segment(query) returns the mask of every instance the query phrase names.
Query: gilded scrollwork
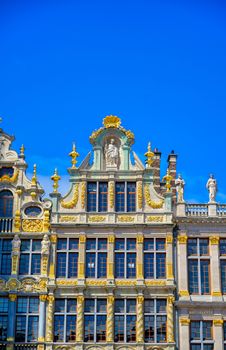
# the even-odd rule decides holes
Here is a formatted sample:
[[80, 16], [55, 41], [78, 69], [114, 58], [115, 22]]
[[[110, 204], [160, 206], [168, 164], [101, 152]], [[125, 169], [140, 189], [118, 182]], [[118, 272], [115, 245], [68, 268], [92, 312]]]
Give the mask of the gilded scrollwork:
[[145, 184], [144, 189], [145, 198], [146, 204], [150, 207], [154, 209], [159, 209], [163, 207], [164, 201], [165, 200], [161, 200], [158, 202], [156, 202], [152, 200], [150, 195], [149, 184]]
[[102, 281], [98, 279], [99, 280], [86, 280], [86, 285], [89, 286], [105, 286], [107, 285], [107, 281], [106, 280], [102, 280]]
[[81, 184], [81, 205], [82, 209], [85, 209], [86, 201], [86, 186], [87, 188], [86, 183], [84, 180]]
[[159, 286], [164, 286], [166, 285], [166, 281], [164, 280], [145, 280], [145, 284], [148, 286], [152, 286], [155, 287], [153, 286], [159, 287], [157, 286], [161, 287]]
[[72, 280], [62, 279], [58, 279], [57, 281], [57, 285], [59, 286], [72, 287], [76, 286], [78, 282], [76, 281], [78, 280]]
[[22, 230], [25, 232], [42, 232], [43, 230], [43, 221], [39, 219], [26, 219], [22, 220]]
[[116, 285], [119, 286], [136, 286], [136, 281], [132, 280], [134, 281], [128, 280], [116, 280]]
[[59, 222], [62, 223], [68, 223], [72, 222], [73, 223], [78, 221], [78, 217], [77, 216], [61, 215], [59, 219]]
[[8, 175], [4, 175], [1, 177], [0, 178], [0, 182], [13, 183], [15, 183], [17, 181], [19, 173], [19, 170], [18, 169], [14, 169], [14, 172], [12, 176], [11, 177]]
[[163, 216], [148, 216], [147, 218], [147, 222], [163, 222], [163, 218], [164, 220]]
[[65, 202], [64, 200], [60, 200], [62, 201], [60, 202], [62, 207], [68, 209], [72, 209], [76, 207], [78, 201], [79, 195], [79, 184], [77, 183], [74, 188], [74, 191], [72, 200], [71, 200], [67, 202]]
[[93, 216], [89, 216], [88, 219], [89, 222], [95, 222], [93, 223], [98, 222], [103, 222], [107, 219], [106, 218], [105, 216], [95, 215], [91, 215]]
[[137, 184], [137, 193], [138, 205], [138, 209], [142, 209], [143, 203], [143, 185], [142, 181], [138, 181]]
[[118, 216], [118, 221], [121, 222], [130, 223], [135, 221], [135, 217], [133, 216], [122, 215]]

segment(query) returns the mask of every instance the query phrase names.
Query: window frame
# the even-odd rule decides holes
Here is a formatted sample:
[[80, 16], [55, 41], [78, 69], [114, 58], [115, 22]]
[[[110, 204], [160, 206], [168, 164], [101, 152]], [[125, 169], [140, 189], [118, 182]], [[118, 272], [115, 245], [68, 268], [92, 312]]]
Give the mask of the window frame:
[[0, 332], [1, 333], [0, 340], [2, 342], [7, 341], [7, 337], [8, 323], [8, 310], [9, 300], [7, 296], [2, 296], [4, 295], [0, 296], [0, 299], [6, 302], [7, 310], [4, 310], [0, 311], [0, 317], [1, 321], [0, 323], [2, 324], [6, 323], [6, 327], [5, 332], [6, 330], [5, 338], [2, 338], [2, 336], [3, 332]]
[[[204, 345], [212, 345], [212, 349], [214, 349], [213, 329], [213, 322], [210, 320], [191, 320], [190, 327], [190, 349], [192, 349], [192, 345], [200, 345], [201, 347], [201, 349], [199, 350], [205, 350], [203, 349]], [[192, 340], [191, 336], [191, 332], [192, 322], [199, 322], [199, 332], [200, 336], [199, 339], [195, 340]], [[211, 339], [205, 340], [203, 338], [203, 333], [204, 326], [203, 328], [204, 323], [208, 323], [212, 323], [211, 330]]]
[[[144, 278], [147, 279], [165, 279], [167, 278], [166, 271], [166, 239], [164, 238], [158, 237], [154, 237], [148, 238], [150, 237], [145, 237], [144, 240], [143, 256], [144, 274]], [[164, 277], [157, 277], [157, 256], [161, 254], [164, 254], [165, 260], [165, 273]], [[148, 254], [153, 254], [153, 264], [154, 276], [152, 277], [146, 277], [147, 271], [146, 273], [145, 255], [150, 255]], [[150, 239], [153, 240], [153, 249], [145, 249], [145, 242]], [[157, 249], [157, 244], [158, 240], [164, 240], [164, 249]]]
[[[16, 309], [15, 331], [15, 342], [18, 343], [22, 343], [21, 341], [17, 341], [16, 339], [17, 329], [17, 318], [20, 317], [25, 317], [25, 343], [34, 343], [38, 342], [39, 320], [40, 322], [39, 314], [40, 306], [39, 297], [37, 296], [18, 296], [17, 300]], [[32, 317], [37, 317], [38, 320], [37, 325], [37, 339], [35, 340], [28, 341], [29, 321], [29, 319]], [[18, 312], [18, 301], [21, 299], [19, 298], [23, 298], [26, 299], [26, 303], [27, 303], [25, 312]], [[31, 299], [36, 299], [38, 302], [38, 312], [32, 313], [33, 312], [29, 312], [30, 304]]]
[[[107, 298], [86, 298], [84, 302], [84, 324], [85, 322], [85, 317], [88, 316], [93, 316], [94, 318], [94, 326], [93, 333], [94, 339], [92, 340], [85, 340], [85, 325], [84, 328], [84, 343], [105, 343], [107, 340]], [[97, 322], [98, 316], [104, 316], [106, 317], [105, 328], [105, 340], [99, 341], [97, 339]], [[92, 312], [87, 312], [85, 309], [85, 304], [87, 300], [94, 300], [94, 311]], [[97, 304], [99, 300], [105, 300], [106, 302], [106, 311], [104, 312], [98, 312]]]
[[[221, 242], [222, 244], [224, 240], [226, 244], [226, 239], [222, 238], [220, 238], [219, 245], [219, 252], [220, 268], [220, 274], [221, 284], [221, 288], [222, 294], [226, 294], [226, 280], [225, 282], [226, 274], [226, 253], [224, 254], [221, 253]], [[225, 273], [225, 278], [223, 278], [223, 265], [224, 263]]]
[[[41, 241], [43, 240], [36, 238], [26, 238], [21, 240], [21, 244], [22, 246], [22, 242], [26, 240], [29, 241], [30, 241], [30, 246], [28, 250], [21, 250], [21, 246], [20, 248], [20, 252], [19, 267], [19, 271], [18, 275], [21, 276], [29, 276], [27, 275], [35, 276], [39, 276], [41, 273]], [[34, 255], [38, 255], [40, 258], [40, 272], [38, 273], [32, 273], [32, 259]], [[26, 255], [29, 257], [28, 260], [28, 273], [25, 274], [20, 272], [21, 257], [22, 255]], [[33, 250], [33, 242], [35, 241], [39, 241], [40, 243], [40, 250]]]
[[[144, 342], [147, 343], [154, 344], [152, 343], [163, 344], [167, 343], [167, 299], [165, 298], [145, 298], [144, 303]], [[147, 316], [153, 316], [154, 318], [154, 340], [152, 341], [146, 341], [145, 338], [145, 317]], [[164, 316], [166, 320], [165, 327], [165, 340], [163, 341], [158, 341], [157, 328], [157, 320], [159, 316]], [[154, 311], [152, 312], [146, 312], [145, 309], [145, 301], [149, 301], [147, 300], [153, 300], [154, 302]], [[165, 311], [163, 312], [157, 312], [157, 302], [160, 300], [164, 300], [165, 302]]]
[[[10, 276], [11, 274], [11, 267], [12, 263], [11, 259], [12, 247], [12, 238], [1, 238], [0, 241], [0, 274], [3, 276]], [[9, 267], [10, 272], [6, 274], [7, 273], [3, 273], [2, 266], [3, 268], [3, 256], [5, 256], [9, 257], [10, 263], [10, 269]], [[9, 250], [3, 250], [4, 242], [4, 241], [8, 241], [11, 242], [11, 249]]]
[[[135, 309], [135, 312], [128, 312], [127, 309], [127, 305], [128, 301], [133, 300], [135, 301], [135, 307], [137, 310], [137, 302], [136, 298], [116, 298], [115, 301], [116, 304], [117, 300], [122, 300], [124, 304], [123, 307], [124, 308], [123, 312], [116, 312], [116, 310], [114, 310], [114, 342], [117, 343], [136, 343], [137, 339], [136, 338], [136, 334], [137, 328], [136, 330], [137, 322], [137, 314]], [[135, 318], [135, 340], [131, 341], [128, 341], [127, 338], [127, 325], [128, 327], [127, 317], [129, 317], [130, 316], [134, 316]], [[115, 329], [116, 329], [115, 324], [116, 320], [116, 316], [122, 316], [124, 317], [123, 324], [123, 329], [124, 339], [119, 341], [116, 340], [116, 336]]]
[[[115, 240], [114, 259], [114, 275], [116, 279], [136, 279], [137, 275], [136, 271], [137, 267], [137, 257], [136, 242], [137, 244], [136, 238], [132, 237], [117, 237]], [[116, 255], [118, 254], [123, 254], [124, 258], [124, 271], [123, 275], [125, 276], [116, 276]], [[135, 256], [135, 264], [134, 271], [135, 269], [135, 274], [133, 277], [129, 277], [128, 272], [128, 268], [127, 264], [128, 260], [128, 255], [130, 254], [134, 254]], [[124, 241], [124, 249], [118, 250], [120, 249], [116, 249], [116, 244], [118, 239], [123, 239]], [[135, 240], [135, 249], [127, 249], [127, 241], [131, 239]]]
[[[58, 254], [65, 254], [66, 258], [65, 276], [58, 276], [58, 267], [56, 267], [56, 278], [63, 278], [74, 279], [78, 278], [78, 267], [79, 249], [79, 238], [77, 237], [59, 237], [57, 242], [56, 249], [56, 261], [58, 266]], [[75, 276], [69, 276], [70, 274], [70, 270], [69, 272], [70, 267], [70, 263], [69, 265], [70, 259], [70, 254], [71, 254], [73, 253], [77, 254], [77, 275]], [[64, 239], [65, 240], [66, 238], [66, 248], [64, 249], [58, 249], [58, 247], [59, 241]], [[70, 249], [70, 240], [74, 240], [72, 239], [76, 239], [78, 243], [76, 249]]]
[[[77, 321], [77, 298], [73, 298], [69, 297], [71, 298], [56, 298], [55, 301], [56, 304], [57, 300], [63, 300], [64, 302], [64, 311], [60, 312], [55, 310], [54, 313], [54, 329], [53, 333], [54, 343], [73, 343], [73, 345], [76, 341], [76, 337]], [[58, 316], [62, 316], [63, 318], [63, 340], [61, 341], [55, 341], [55, 317]], [[68, 316], [75, 316], [75, 340], [71, 341], [67, 341], [67, 326]], [[76, 302], [76, 311], [72, 312], [68, 312], [68, 301], [71, 300], [75, 300]]]
[[[115, 212], [118, 213], [135, 213], [137, 210], [137, 182], [135, 181], [116, 181], [115, 184]], [[123, 193], [124, 199], [124, 210], [118, 210], [117, 207], [117, 184], [124, 184], [124, 195]], [[128, 184], [134, 184], [135, 186], [135, 192], [134, 196], [135, 200], [135, 210], [128, 210], [128, 196], [129, 192], [128, 188]]]
[[[104, 276], [100, 276], [99, 278], [99, 255], [103, 253], [106, 254], [106, 265], [107, 265], [108, 257], [108, 245], [107, 238], [105, 237], [87, 237], [86, 241], [85, 260], [85, 278], [92, 279], [103, 278], [103, 279], [107, 278], [107, 267], [106, 268], [106, 275]], [[95, 254], [95, 260], [94, 267], [95, 271], [94, 272], [95, 276], [88, 276], [87, 271], [87, 266], [88, 262], [87, 261], [87, 257], [89, 253], [94, 254]], [[95, 240], [95, 248], [93, 249], [87, 250], [87, 241], [89, 241], [89, 239]], [[99, 240], [100, 240], [102, 239], [106, 240], [106, 249], [101, 250], [100, 248], [99, 250]]]
[[[88, 213], [97, 213], [95, 212], [103, 213], [107, 213], [108, 211], [108, 197], [109, 185], [108, 181], [101, 181], [97, 180], [99, 181], [88, 181], [87, 184], [87, 202], [86, 209]], [[96, 185], [96, 199], [95, 210], [90, 210], [89, 207], [89, 198], [88, 185], [91, 184], [91, 183]], [[101, 184], [105, 184], [107, 185], [106, 200], [106, 210], [100, 210], [100, 185], [103, 185]]]

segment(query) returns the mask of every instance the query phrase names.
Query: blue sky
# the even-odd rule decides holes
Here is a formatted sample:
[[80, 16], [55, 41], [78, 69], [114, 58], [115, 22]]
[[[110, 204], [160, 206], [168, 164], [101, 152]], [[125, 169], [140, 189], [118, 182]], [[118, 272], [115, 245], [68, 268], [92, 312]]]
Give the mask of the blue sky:
[[86, 0], [62, 1], [12, 1], [0, 0], [0, 43], [1, 47], [0, 64], [0, 113], [3, 118], [2, 128], [17, 137], [13, 147], [18, 150], [21, 144], [25, 143], [27, 160], [29, 164], [28, 172], [31, 172], [33, 162], [37, 164], [41, 182], [50, 190], [49, 179], [56, 165], [63, 177], [62, 186], [63, 193], [67, 190], [66, 176], [72, 141], [76, 142], [81, 160], [90, 149], [89, 136], [93, 130], [101, 126], [103, 117], [110, 114], [118, 115], [122, 120], [123, 126], [130, 129], [135, 133], [136, 141], [134, 149], [141, 158], [149, 141], [162, 152], [162, 177], [165, 173], [167, 156], [173, 148], [178, 155], [178, 170], [186, 180], [185, 198], [190, 201], [205, 202], [209, 199], [205, 186], [209, 173], [213, 173], [218, 181], [219, 191], [217, 201], [226, 202], [225, 160], [226, 142], [225, 130], [226, 124], [226, 3], [222, 1], [153, 1], [149, 0], [129, 1]]

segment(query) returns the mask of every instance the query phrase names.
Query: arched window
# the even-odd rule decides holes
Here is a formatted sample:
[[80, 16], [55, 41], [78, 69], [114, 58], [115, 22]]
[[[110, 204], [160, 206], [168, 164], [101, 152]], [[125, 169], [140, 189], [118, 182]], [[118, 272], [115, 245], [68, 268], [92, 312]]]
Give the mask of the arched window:
[[4, 190], [0, 192], [0, 217], [2, 218], [6, 217], [9, 218], [13, 217], [13, 195], [11, 191], [7, 190]]

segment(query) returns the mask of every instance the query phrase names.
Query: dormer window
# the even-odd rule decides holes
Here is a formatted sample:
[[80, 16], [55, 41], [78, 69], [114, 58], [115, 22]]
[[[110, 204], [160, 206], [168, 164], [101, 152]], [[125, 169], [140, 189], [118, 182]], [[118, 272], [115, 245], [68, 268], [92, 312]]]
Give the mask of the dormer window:
[[11, 191], [7, 190], [4, 190], [0, 192], [0, 217], [3, 218], [12, 218], [13, 216], [13, 195]]
[[13, 167], [1, 167], [0, 170], [0, 178], [6, 175], [7, 176], [12, 177], [14, 173], [14, 171]]

